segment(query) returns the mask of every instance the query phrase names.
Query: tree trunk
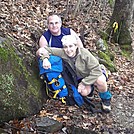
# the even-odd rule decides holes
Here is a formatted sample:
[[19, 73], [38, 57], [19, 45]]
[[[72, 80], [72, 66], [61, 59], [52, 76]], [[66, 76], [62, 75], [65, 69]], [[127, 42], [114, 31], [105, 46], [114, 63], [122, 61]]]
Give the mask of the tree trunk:
[[[133, 19], [134, 5], [134, 0], [115, 0], [114, 10], [110, 21], [110, 26], [108, 30], [107, 31], [107, 32], [111, 37], [113, 41], [120, 44], [122, 48], [123, 47], [126, 48], [130, 50], [131, 48], [132, 39], [130, 34], [130, 30]], [[119, 27], [114, 27], [113, 29], [113, 24], [114, 24]], [[113, 23], [116, 22], [118, 23]]]

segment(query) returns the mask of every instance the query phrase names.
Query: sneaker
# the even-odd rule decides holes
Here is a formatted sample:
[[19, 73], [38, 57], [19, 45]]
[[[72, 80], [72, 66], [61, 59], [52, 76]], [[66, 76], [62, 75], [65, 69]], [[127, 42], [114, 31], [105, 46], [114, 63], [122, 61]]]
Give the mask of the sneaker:
[[102, 99], [102, 108], [104, 112], [109, 113], [111, 110], [111, 104], [110, 103], [111, 99], [105, 100], [107, 99]]

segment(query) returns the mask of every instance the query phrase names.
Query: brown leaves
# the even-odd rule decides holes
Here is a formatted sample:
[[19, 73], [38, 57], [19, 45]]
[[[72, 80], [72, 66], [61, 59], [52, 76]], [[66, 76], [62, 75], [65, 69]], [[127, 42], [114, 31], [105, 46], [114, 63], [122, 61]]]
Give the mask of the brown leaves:
[[[94, 1], [85, 1], [80, 5], [80, 9], [77, 12], [75, 17], [73, 17], [73, 13], [75, 8], [76, 1], [69, 1], [68, 10], [66, 10], [67, 4], [65, 1], [57, 0], [58, 1], [50, 0], [51, 1], [45, 0], [38, 0], [34, 1], [30, 0], [15, 0], [17, 1], [9, 0], [5, 0], [0, 2], [0, 32], [4, 32], [6, 35], [13, 36], [15, 41], [17, 40], [16, 47], [21, 47], [21, 51], [24, 51], [25, 53], [29, 53], [26, 46], [30, 48], [34, 47], [38, 45], [38, 40], [41, 35], [43, 31], [47, 29], [46, 22], [47, 17], [50, 12], [53, 11], [60, 13], [64, 17], [63, 24], [65, 26], [70, 27], [78, 33], [83, 38], [84, 42], [86, 48], [92, 50], [90, 51], [95, 51], [96, 49], [95, 43], [99, 37], [97, 32], [101, 29], [102, 31], [107, 26], [109, 19], [110, 14], [111, 16], [111, 9], [108, 5], [104, 5], [98, 1], [92, 0]], [[116, 104], [118, 102], [118, 94], [121, 98], [125, 97], [130, 99], [125, 106], [129, 106], [133, 101], [132, 101], [134, 94], [134, 69], [132, 63], [122, 56], [121, 55], [120, 50], [117, 50], [119, 55], [115, 55], [115, 62], [117, 66], [118, 72], [113, 73], [109, 74], [108, 84], [113, 95], [113, 102], [112, 106], [114, 106], [112, 110], [113, 113], [108, 115], [104, 114], [92, 114], [88, 111], [79, 109], [78, 107], [71, 106], [67, 106], [63, 105], [60, 101], [54, 100], [47, 101], [44, 108], [38, 116], [42, 117], [47, 116], [64, 123], [68, 126], [74, 125], [83, 128], [95, 130], [100, 132], [104, 132], [109, 133], [108, 130], [114, 128], [114, 124], [118, 121], [116, 115], [117, 111]], [[32, 125], [32, 120], [23, 119], [22, 121], [14, 120], [11, 124], [18, 129], [25, 128], [33, 129]], [[126, 101], [119, 100], [122, 109], [123, 105]], [[112, 50], [115, 50], [115, 46], [114, 46]], [[125, 108], [123, 112], [124, 114]]]
[[[0, 10], [1, 22], [1, 28], [0, 30], [4, 32], [4, 33], [14, 37], [16, 40], [20, 41], [23, 46], [23, 43], [25, 48], [25, 45], [32, 47], [33, 43], [38, 43], [38, 40], [41, 35], [40, 33], [38, 38], [37, 36], [36, 42], [34, 42], [31, 38], [31, 33], [34, 34], [39, 30], [41, 34], [47, 27], [46, 24], [46, 20], [49, 13], [53, 11], [63, 14], [64, 15], [62, 15], [65, 20], [64, 22], [63, 20], [63, 25], [70, 27], [71, 27], [80, 35], [84, 37], [86, 47], [92, 50], [95, 50], [95, 42], [94, 42], [97, 38], [96, 27], [101, 21], [99, 17], [99, 8], [102, 8], [101, 5], [98, 9], [95, 5], [99, 5], [99, 2], [95, 2], [95, 1], [90, 3], [86, 2], [86, 1], [81, 4], [79, 8], [80, 8], [77, 12], [75, 18], [73, 18], [73, 13], [76, 7], [77, 2], [73, 1], [70, 1], [67, 6], [67, 2], [63, 1], [54, 1], [56, 2], [50, 1], [44, 1], [40, 0], [36, 1], [28, 1], [24, 0], [20, 1], [14, 1], [8, 0], [10, 1], [5, 1], [1, 2]], [[82, 34], [80, 31], [81, 27], [85, 26], [84, 32]], [[103, 20], [103, 28], [105, 25], [106, 21], [104, 22]], [[91, 8], [92, 6], [92, 10], [89, 10], [89, 6]], [[83, 11], [87, 14], [85, 15], [84, 13], [83, 15]], [[93, 29], [90, 27], [94, 27]], [[65, 9], [68, 8], [67, 10]], [[85, 12], [88, 11], [87, 13]]]
[[[30, 37], [32, 32], [34, 32], [36, 29], [41, 30], [41, 29], [44, 30], [42, 27], [44, 26], [44, 18], [45, 14], [44, 11], [40, 5], [35, 2], [31, 1], [27, 1], [23, 0], [24, 1], [16, 1], [14, 2], [10, 1], [6, 2], [1, 2], [0, 14], [1, 18], [1, 28], [0, 30], [4, 32], [4, 33], [14, 37], [14, 38], [18, 40], [23, 44], [25, 44], [32, 47], [33, 43]], [[46, 7], [48, 7], [46, 2]]]

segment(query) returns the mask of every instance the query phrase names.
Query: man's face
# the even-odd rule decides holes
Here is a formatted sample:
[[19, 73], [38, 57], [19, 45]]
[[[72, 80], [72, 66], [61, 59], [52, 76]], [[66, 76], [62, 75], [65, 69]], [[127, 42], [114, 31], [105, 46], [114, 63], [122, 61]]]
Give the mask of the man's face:
[[64, 44], [63, 48], [66, 54], [70, 57], [74, 57], [76, 55], [77, 45], [76, 45], [72, 43], [68, 43]]
[[49, 16], [48, 21], [48, 28], [53, 35], [57, 35], [56, 36], [61, 34], [61, 28], [60, 30], [61, 26], [61, 22], [60, 18], [56, 15], [52, 15], [54, 16]]

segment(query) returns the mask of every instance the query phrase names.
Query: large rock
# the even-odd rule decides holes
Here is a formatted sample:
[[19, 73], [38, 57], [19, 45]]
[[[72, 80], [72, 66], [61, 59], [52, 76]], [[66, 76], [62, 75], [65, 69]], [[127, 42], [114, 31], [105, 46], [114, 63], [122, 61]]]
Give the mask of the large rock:
[[57, 121], [57, 120], [52, 119], [48, 117], [39, 117], [35, 119], [36, 121], [35, 120], [36, 124], [37, 130], [40, 131], [44, 132], [53, 133], [62, 129], [62, 123]]
[[38, 70], [34, 67], [37, 67], [37, 64], [34, 59], [31, 58], [31, 63], [32, 64], [27, 67], [23, 60], [26, 57], [20, 58], [16, 53], [16, 51], [13, 46], [11, 40], [10, 41], [6, 39], [5, 42], [2, 37], [1, 39], [0, 37], [0, 75], [0, 124], [2, 123], [13, 119], [25, 117], [38, 113], [40, 109], [41, 109], [43, 104], [42, 101], [42, 96], [40, 90], [40, 83], [41, 85], [38, 75]]

